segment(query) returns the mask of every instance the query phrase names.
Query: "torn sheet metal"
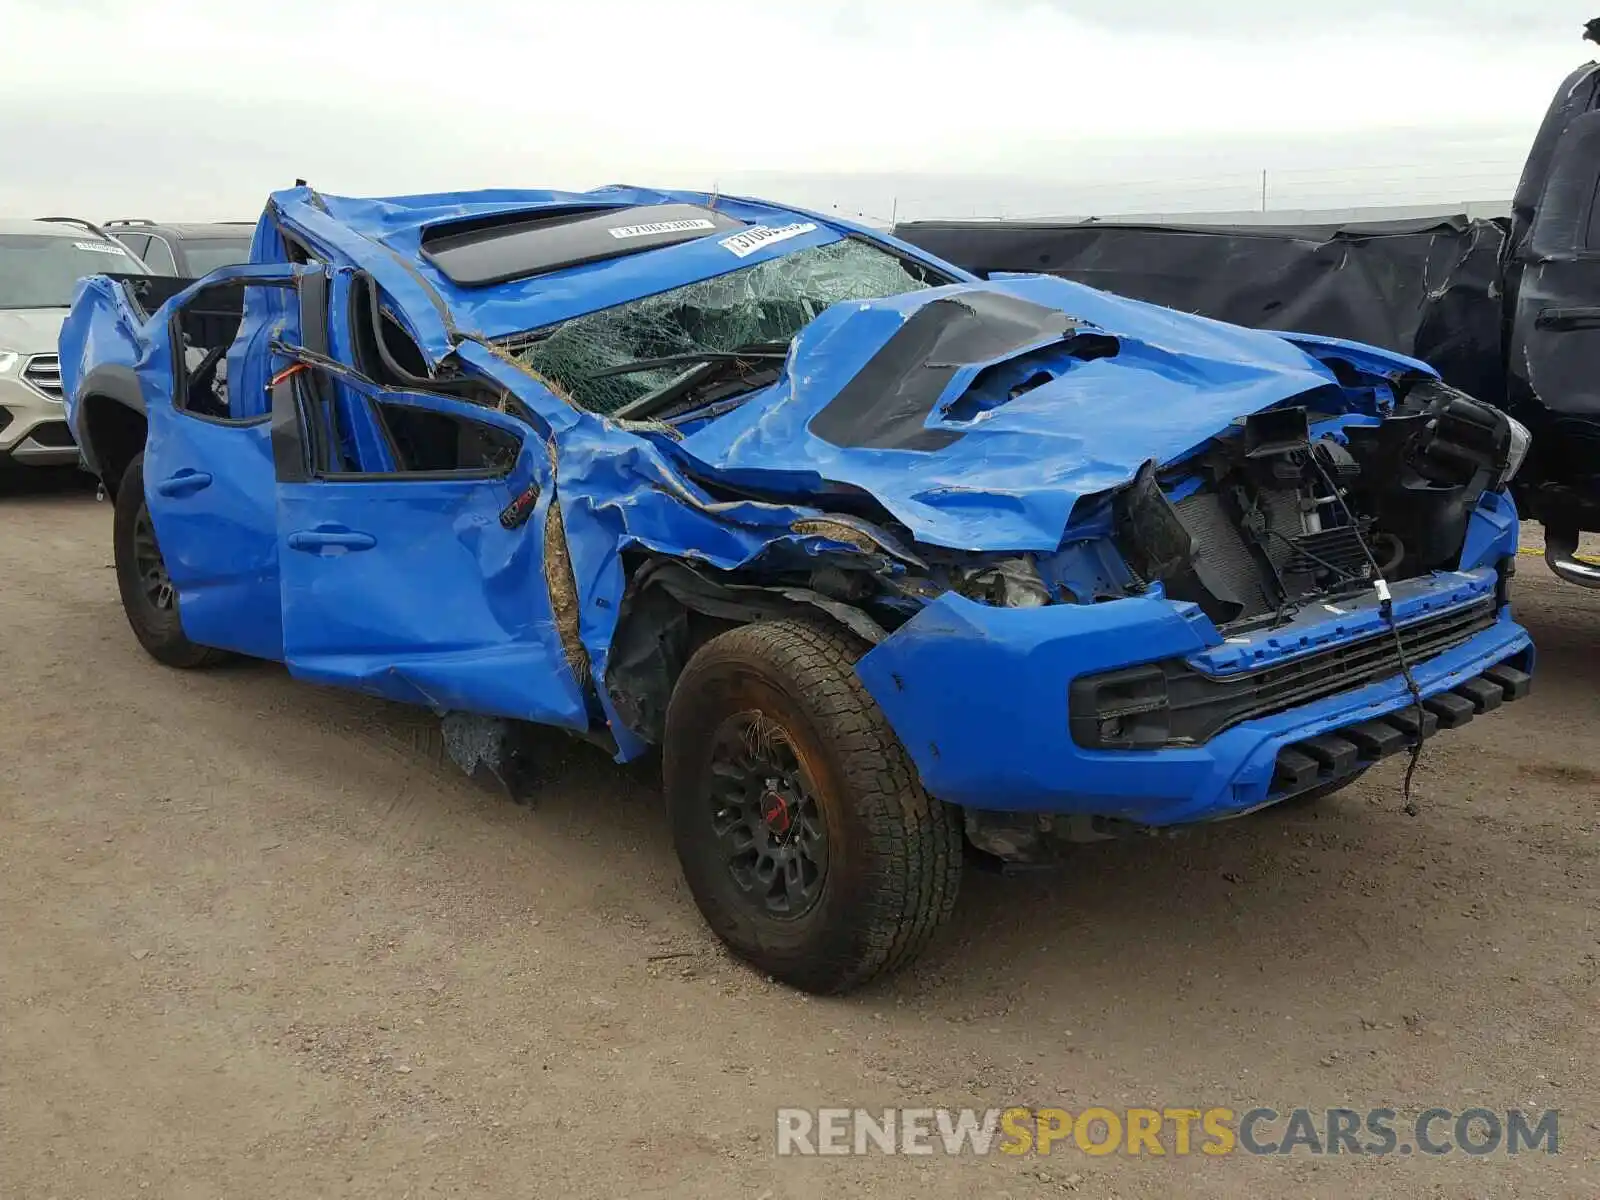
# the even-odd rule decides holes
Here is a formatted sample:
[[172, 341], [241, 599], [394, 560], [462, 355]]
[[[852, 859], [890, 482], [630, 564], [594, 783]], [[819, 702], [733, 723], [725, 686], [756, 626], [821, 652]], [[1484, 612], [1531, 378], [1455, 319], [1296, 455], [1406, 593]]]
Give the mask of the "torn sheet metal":
[[[816, 502], [859, 489], [881, 504], [922, 543], [971, 550], [1054, 550], [1060, 543], [1079, 499], [1126, 483], [1146, 460], [1164, 464], [1188, 455], [1242, 416], [1304, 393], [1337, 386], [1336, 373], [1317, 356], [1338, 356], [1338, 341], [1308, 343], [1309, 351], [1278, 335], [1221, 325], [1048, 277], [1026, 277], [935, 289], [834, 307], [805, 329], [794, 343], [786, 379], [763, 396], [670, 447], [694, 471], [734, 485]], [[960, 403], [997, 371], [1005, 382], [1004, 395], [963, 412]], [[1087, 332], [1115, 342], [1090, 354], [1074, 353], [1073, 339]], [[1430, 371], [1424, 364], [1351, 349], [1394, 370]], [[937, 305], [947, 314], [936, 323], [922, 321]]]

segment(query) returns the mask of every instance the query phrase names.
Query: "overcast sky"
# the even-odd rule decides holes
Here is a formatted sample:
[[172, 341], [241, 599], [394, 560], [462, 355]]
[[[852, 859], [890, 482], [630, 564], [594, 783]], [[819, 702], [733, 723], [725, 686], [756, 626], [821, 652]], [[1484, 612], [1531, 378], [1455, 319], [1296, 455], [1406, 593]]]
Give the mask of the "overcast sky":
[[866, 208], [897, 202], [906, 216], [1010, 202], [1011, 212], [1070, 204], [1109, 212], [1250, 205], [1266, 169], [1277, 205], [1431, 202], [1508, 194], [1527, 144], [1559, 80], [1595, 48], [1580, 41], [1583, 20], [1600, 14], [1600, 0], [865, 0], [778, 4], [759, 0], [276, 0], [266, 6], [207, 0], [0, 0], [0, 212], [193, 217], [255, 216], [267, 192], [302, 175], [324, 191], [369, 194], [495, 186], [585, 187], [619, 181], [735, 190], [752, 181]]

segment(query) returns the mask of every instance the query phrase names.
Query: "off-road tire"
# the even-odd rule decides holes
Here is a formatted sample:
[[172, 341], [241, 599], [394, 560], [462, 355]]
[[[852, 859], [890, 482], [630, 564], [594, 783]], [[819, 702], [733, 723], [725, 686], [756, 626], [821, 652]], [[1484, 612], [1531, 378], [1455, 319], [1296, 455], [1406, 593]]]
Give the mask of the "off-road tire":
[[136, 531], [141, 520], [148, 520], [142, 453], [135, 456], [121, 477], [114, 506], [113, 533], [114, 560], [122, 605], [129, 624], [141, 645], [157, 661], [174, 668], [191, 669], [209, 666], [227, 659], [227, 652], [194, 644], [184, 635], [175, 595], [169, 608], [158, 607], [147, 595], [137, 560]]
[[[838, 995], [909, 962], [924, 949], [954, 908], [963, 862], [963, 835], [958, 811], [925, 793], [913, 764], [853, 668], [865, 646], [839, 630], [799, 619], [742, 626], [714, 637], [693, 654], [670, 697], [663, 746], [663, 780], [676, 848], [689, 887], [707, 923], [735, 954], [774, 977], [808, 992]], [[813, 907], [797, 916], [776, 919], [743, 894], [714, 831], [710, 780], [714, 733], [724, 722], [754, 712], [792, 749], [825, 826], [827, 862]]]

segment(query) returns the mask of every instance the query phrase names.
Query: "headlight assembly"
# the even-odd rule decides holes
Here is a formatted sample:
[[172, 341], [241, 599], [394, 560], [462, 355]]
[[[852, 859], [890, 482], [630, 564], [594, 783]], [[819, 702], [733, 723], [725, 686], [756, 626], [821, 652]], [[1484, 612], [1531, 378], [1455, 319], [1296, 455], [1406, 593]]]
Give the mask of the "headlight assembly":
[[1513, 418], [1506, 416], [1509, 426], [1509, 443], [1506, 463], [1501, 472], [1496, 486], [1502, 488], [1509, 484], [1514, 478], [1523, 464], [1532, 440], [1530, 430]]

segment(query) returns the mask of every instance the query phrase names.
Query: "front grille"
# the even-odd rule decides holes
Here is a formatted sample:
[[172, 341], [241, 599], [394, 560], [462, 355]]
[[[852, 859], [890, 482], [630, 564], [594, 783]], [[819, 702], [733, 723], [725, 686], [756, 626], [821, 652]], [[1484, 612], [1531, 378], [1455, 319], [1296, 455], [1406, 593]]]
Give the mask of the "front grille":
[[[1400, 673], [1393, 632], [1387, 631], [1273, 666], [1227, 675], [1208, 675], [1177, 659], [1080, 678], [1070, 685], [1071, 725], [1075, 740], [1088, 747], [1116, 749], [1199, 744], [1240, 723], [1320, 700]], [[1408, 662], [1416, 664], [1458, 646], [1493, 625], [1496, 616], [1493, 598], [1403, 625], [1398, 632]]]
[[[1208, 737], [1236, 723], [1279, 712], [1400, 673], [1393, 632], [1388, 631], [1276, 666], [1229, 676], [1207, 676], [1195, 671], [1196, 680], [1219, 690], [1217, 695], [1197, 697], [1191, 707], [1198, 711], [1218, 704], [1225, 689], [1230, 711], [1226, 720], [1202, 735]], [[1456, 647], [1493, 625], [1495, 618], [1493, 599], [1485, 599], [1468, 607], [1401, 626], [1398, 636], [1409, 663], [1418, 663]]]
[[22, 372], [22, 378], [37, 390], [58, 401], [64, 397], [58, 355], [41, 354], [31, 357]]

